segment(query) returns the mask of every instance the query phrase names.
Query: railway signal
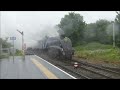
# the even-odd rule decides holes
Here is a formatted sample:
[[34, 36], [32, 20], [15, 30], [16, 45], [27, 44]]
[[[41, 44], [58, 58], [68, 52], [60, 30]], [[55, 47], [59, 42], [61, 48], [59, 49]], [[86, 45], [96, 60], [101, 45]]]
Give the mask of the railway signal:
[[25, 61], [25, 57], [24, 46], [24, 34], [22, 30], [22, 32], [17, 29], [17, 30], [22, 36], [22, 46], [23, 58]]

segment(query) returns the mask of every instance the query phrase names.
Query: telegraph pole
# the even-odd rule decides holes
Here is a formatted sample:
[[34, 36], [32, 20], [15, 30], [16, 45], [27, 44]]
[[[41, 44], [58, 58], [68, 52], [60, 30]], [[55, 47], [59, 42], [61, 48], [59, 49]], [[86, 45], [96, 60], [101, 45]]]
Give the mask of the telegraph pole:
[[113, 48], [115, 48], [115, 34], [114, 25], [114, 21], [113, 23]]
[[24, 42], [24, 38], [23, 37], [24, 33], [22, 31], [22, 50], [24, 50], [24, 46], [23, 48]]
[[14, 38], [13, 41], [13, 61], [14, 59], [14, 53], [15, 55], [14, 50]]

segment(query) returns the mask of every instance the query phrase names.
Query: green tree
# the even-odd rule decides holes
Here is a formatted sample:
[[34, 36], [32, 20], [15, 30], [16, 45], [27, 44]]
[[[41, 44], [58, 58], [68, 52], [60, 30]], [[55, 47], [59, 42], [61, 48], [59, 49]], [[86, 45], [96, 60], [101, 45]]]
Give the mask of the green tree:
[[86, 25], [83, 19], [83, 15], [82, 17], [81, 15], [74, 12], [73, 12], [69, 13], [69, 14], [64, 16], [64, 18], [62, 18], [59, 25], [57, 26], [60, 28], [65, 32], [65, 35], [71, 39], [73, 45], [76, 45], [78, 43], [76, 42], [81, 42], [83, 39], [83, 34], [85, 26]]
[[108, 25], [110, 25], [110, 22], [106, 20], [102, 19], [97, 21], [96, 22], [95, 33], [95, 37], [94, 37], [96, 42], [99, 42], [105, 44], [109, 43], [109, 37], [106, 30], [107, 30]]
[[118, 26], [118, 34], [116, 36], [116, 43], [119, 48], [120, 46], [120, 11], [115, 13], [117, 13], [115, 20], [115, 22]]
[[89, 43], [89, 42], [93, 42], [95, 39], [96, 32], [95, 34], [96, 27], [96, 23], [89, 23], [91, 24], [87, 24], [84, 32], [84, 40]]
[[8, 48], [12, 46], [11, 44], [7, 42], [7, 37], [4, 41], [4, 39], [0, 39], [1, 45], [2, 43], [2, 48]]
[[119, 25], [120, 23], [120, 11], [115, 13], [117, 13], [115, 20]]
[[87, 24], [85, 29], [84, 36], [85, 41], [89, 43], [90, 42], [97, 42], [105, 44], [112, 44], [112, 36], [106, 32], [110, 32], [112, 29], [111, 25], [112, 26], [111, 22], [103, 19], [102, 19], [100, 20], [99, 20], [94, 23]]

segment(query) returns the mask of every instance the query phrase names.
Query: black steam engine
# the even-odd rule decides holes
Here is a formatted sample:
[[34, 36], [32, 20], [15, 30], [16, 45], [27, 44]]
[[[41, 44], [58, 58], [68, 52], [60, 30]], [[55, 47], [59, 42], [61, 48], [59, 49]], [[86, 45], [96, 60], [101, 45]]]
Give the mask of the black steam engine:
[[71, 40], [69, 38], [65, 37], [63, 39], [58, 37], [49, 37], [48, 39], [47, 37], [45, 41], [42, 45], [42, 51], [48, 55], [48, 56], [52, 58], [63, 59], [67, 59], [71, 60], [72, 58], [73, 53], [74, 55], [74, 49], [73, 51]]

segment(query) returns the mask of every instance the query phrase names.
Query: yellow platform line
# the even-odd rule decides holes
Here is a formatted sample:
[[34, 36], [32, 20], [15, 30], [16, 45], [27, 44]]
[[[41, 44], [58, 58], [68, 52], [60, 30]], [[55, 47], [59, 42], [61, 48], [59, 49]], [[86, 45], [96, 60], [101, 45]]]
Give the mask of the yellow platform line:
[[37, 60], [33, 59], [31, 59], [34, 64], [48, 77], [48, 79], [59, 79], [51, 72], [44, 66], [39, 62]]

